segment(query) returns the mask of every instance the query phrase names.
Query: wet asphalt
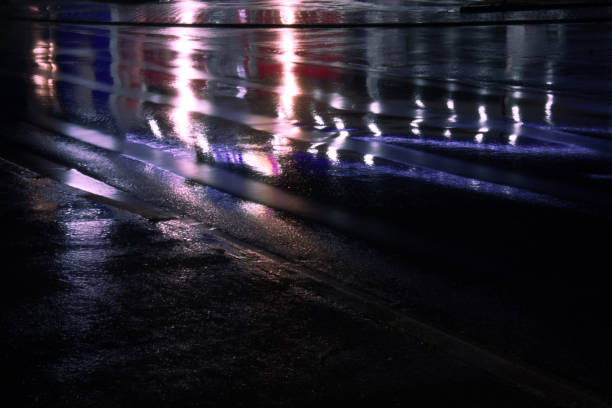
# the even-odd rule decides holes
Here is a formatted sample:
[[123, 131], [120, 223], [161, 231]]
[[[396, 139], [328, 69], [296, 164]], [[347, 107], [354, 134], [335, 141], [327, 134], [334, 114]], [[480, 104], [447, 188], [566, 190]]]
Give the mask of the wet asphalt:
[[404, 331], [392, 321], [380, 321], [354, 309], [312, 280], [297, 276], [279, 262], [262, 260], [236, 249], [226, 251], [227, 243], [203, 232], [198, 226], [175, 220], [152, 222], [134, 214], [83, 197], [83, 193], [3, 160], [0, 164], [2, 217], [6, 233], [12, 236], [2, 247], [4, 278], [2, 289], [2, 354], [5, 394], [17, 406], [39, 407], [182, 406], [300, 406], [323, 405], [445, 406], [459, 402], [473, 406], [549, 406], [548, 402], [438, 349], [435, 344]]
[[3, 359], [15, 374], [8, 381], [26, 406], [189, 405], [305, 405], [315, 403], [445, 406], [458, 401], [472, 406], [603, 406], [612, 399], [608, 274], [612, 199], [611, 8], [606, 6], [496, 12], [462, 13], [461, 2], [380, 1], [134, 2], [80, 2], [15, 1], [3, 5], [0, 130], [3, 226], [7, 236], [2, 255], [10, 267], [3, 290]]

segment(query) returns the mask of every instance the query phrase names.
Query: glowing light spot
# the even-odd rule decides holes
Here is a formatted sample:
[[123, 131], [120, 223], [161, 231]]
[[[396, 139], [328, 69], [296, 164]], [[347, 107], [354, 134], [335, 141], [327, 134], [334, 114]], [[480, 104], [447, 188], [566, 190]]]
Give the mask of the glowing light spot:
[[344, 97], [341, 95], [337, 93], [332, 93], [330, 96], [330, 106], [331, 106], [337, 109], [344, 109]]
[[512, 117], [515, 122], [521, 122], [520, 111], [518, 106], [516, 105], [512, 107]]
[[242, 99], [243, 99], [247, 92], [247, 89], [241, 86], [238, 86], [237, 89], [238, 93], [237, 91], [236, 97]]
[[424, 104], [420, 99], [416, 99], [415, 102], [418, 107], [423, 108], [426, 106]]
[[203, 135], [201, 134], [197, 136], [197, 141], [198, 145], [203, 153], [209, 153], [210, 151], [210, 147], [207, 138]]
[[421, 132], [420, 131], [418, 128], [413, 128], [411, 129], [413, 134], [416, 135], [420, 135]]
[[549, 123], [551, 123], [552, 119], [552, 108], [554, 101], [554, 97], [552, 93], [548, 93], [547, 96], [547, 101], [545, 105], [545, 120]]
[[335, 125], [338, 130], [342, 130], [345, 129], [345, 125], [341, 118], [333, 118]]
[[455, 123], [457, 119], [457, 115], [455, 114], [449, 117], [448, 121], [452, 123]]
[[487, 127], [482, 127], [480, 128], [479, 128], [478, 132], [485, 133], [489, 131], [489, 128]]
[[371, 104], [370, 102], [369, 109], [371, 113], [377, 114], [381, 113], [381, 107], [379, 103], [380, 102], [372, 102]]
[[321, 126], [325, 126], [325, 123], [321, 116], [317, 115], [315, 115], [314, 118], [316, 123]]
[[295, 24], [296, 18], [295, 20], [294, 8], [285, 6], [280, 8], [280, 16], [282, 24], [289, 25]]
[[454, 101], [451, 99], [450, 98], [447, 102], [447, 108], [450, 110], [454, 110], [455, 108]]
[[40, 75], [33, 75], [32, 78], [35, 84], [39, 86], [41, 86], [45, 84], [46, 82], [44, 77]]
[[420, 125], [419, 124], [423, 122], [423, 119], [416, 119], [411, 122], [411, 127], [416, 128]]
[[349, 136], [349, 132], [344, 130], [343, 130], [339, 132], [339, 138], [342, 139], [343, 139]]
[[196, 13], [200, 7], [199, 3], [197, 3], [190, 1], [184, 1], [176, 4], [179, 10], [179, 22], [183, 24], [193, 24], [196, 20]]
[[478, 109], [480, 119], [479, 119], [481, 124], [487, 121], [488, 120], [488, 116], [486, 112], [486, 109], [484, 105], [480, 105]]
[[369, 128], [375, 136], [381, 136], [382, 133], [378, 127], [376, 123], [372, 122], [371, 121], [368, 125]]
[[148, 122], [153, 134], [156, 138], [161, 139], [163, 138], [163, 136], [159, 127], [158, 123], [153, 119], [149, 119]]
[[371, 154], [365, 154], [363, 157], [364, 163], [369, 166], [373, 166], [374, 164], [374, 156]]
[[247, 16], [247, 11], [244, 9], [240, 9], [239, 12], [239, 19], [241, 23], [245, 23], [248, 21]]
[[250, 151], [243, 153], [242, 158], [244, 163], [259, 173], [268, 176], [279, 175], [281, 171], [281, 168], [277, 161], [273, 157], [263, 153]]
[[484, 135], [481, 133], [477, 133], [475, 137], [475, 141], [478, 143], [482, 143], [484, 139]]
[[329, 148], [328, 146], [327, 154], [328, 158], [333, 162], [338, 162], [338, 155], [337, 150], [335, 147], [331, 146]]
[[446, 129], [444, 133], [444, 136], [448, 138], [450, 138], [452, 136], [451, 131], [450, 129]]
[[36, 46], [31, 50], [34, 56], [34, 60], [37, 66], [43, 70], [47, 71], [56, 72], [58, 68], [55, 62], [55, 47], [53, 42], [40, 40], [36, 42]]
[[508, 141], [510, 145], [516, 145], [516, 143], [521, 132], [522, 124], [523, 123], [519, 122], [513, 125], [513, 133], [509, 136]]

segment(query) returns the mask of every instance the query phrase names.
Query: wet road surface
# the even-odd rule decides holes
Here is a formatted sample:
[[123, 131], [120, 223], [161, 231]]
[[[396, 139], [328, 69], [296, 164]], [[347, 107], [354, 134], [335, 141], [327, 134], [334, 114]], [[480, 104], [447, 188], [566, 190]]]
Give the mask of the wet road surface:
[[[610, 7], [469, 15], [458, 12], [459, 3], [314, 2], [310, 3], [214, 3], [180, 2], [136, 5], [92, 4], [75, 9], [72, 1], [10, 8], [12, 17], [2, 31], [3, 64], [0, 72], [6, 91], [2, 135], [3, 157], [92, 193], [111, 198], [156, 208], [201, 222], [248, 245], [294, 262], [365, 293], [394, 308], [501, 355], [609, 398], [610, 328], [607, 286], [612, 172], [611, 152], [612, 25], [608, 23], [551, 23], [550, 19], [608, 19]], [[256, 24], [323, 24], [325, 28], [256, 28]], [[524, 24], [472, 25], [484, 21], [529, 21]], [[70, 169], [60, 173], [41, 163], [47, 159]], [[367, 26], [379, 22], [398, 24], [384, 27]]]
[[347, 305], [346, 299], [277, 263], [231, 245], [196, 226], [172, 220], [152, 224], [135, 215], [83, 198], [77, 191], [0, 160], [0, 179], [5, 187], [0, 196], [6, 226], [14, 230], [13, 241], [1, 249], [2, 260], [15, 262], [2, 286], [2, 329], [9, 328], [11, 335], [1, 338], [3, 368], [12, 374], [3, 380], [16, 406], [132, 407], [137, 406], [304, 406], [336, 404], [402, 406], [407, 401], [428, 406], [445, 406], [459, 400], [472, 406], [552, 406], [548, 402], [442, 351], [417, 333], [404, 333], [396, 320], [376, 321]]

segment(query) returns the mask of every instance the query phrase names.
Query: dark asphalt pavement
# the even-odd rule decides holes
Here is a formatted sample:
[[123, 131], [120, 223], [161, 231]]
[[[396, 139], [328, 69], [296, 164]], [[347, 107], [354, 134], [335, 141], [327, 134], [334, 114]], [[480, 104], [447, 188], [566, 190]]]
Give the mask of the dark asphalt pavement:
[[[185, 404], [207, 396], [222, 405], [246, 401], [251, 393], [259, 404], [334, 400], [347, 390], [363, 390], [363, 399], [443, 405], [454, 399], [484, 406], [495, 397], [511, 406], [535, 403], [510, 383], [562, 405], [612, 399], [609, 267], [612, 219], [612, 8], [607, 6], [473, 13], [460, 12], [462, 2], [318, 0], [295, 2], [276, 0], [215, 2], [89, 2], [66, 0], [9, 2], [2, 5], [1, 62], [0, 156], [41, 176], [5, 164], [4, 218], [13, 246], [4, 247], [5, 258], [21, 262], [24, 273], [7, 273], [6, 355], [29, 402], [100, 404], [131, 403], [127, 386], [145, 390], [133, 397], [151, 402], [158, 391], [171, 405], [185, 386]], [[333, 369], [320, 362], [338, 354]], [[228, 358], [231, 348], [239, 361], [235, 367]], [[281, 350], [276, 356], [265, 344], [274, 344]], [[210, 327], [205, 312], [217, 316]], [[116, 388], [116, 394], [93, 390]], [[30, 388], [27, 373], [36, 373]], [[276, 395], [272, 385], [284, 384]]]
[[277, 261], [262, 260], [202, 231], [200, 226], [174, 220], [153, 223], [136, 215], [84, 198], [80, 192], [2, 160], [0, 164], [1, 195], [0, 204], [6, 240], [1, 255], [5, 266], [2, 288], [1, 349], [5, 394], [13, 406], [33, 407], [236, 406], [303, 406], [322, 405], [447, 406], [460, 402], [476, 407], [541, 407], [550, 405], [515, 386], [438, 349], [435, 344], [405, 331], [391, 321], [380, 321], [352, 309], [346, 302], [315, 282], [296, 275]]

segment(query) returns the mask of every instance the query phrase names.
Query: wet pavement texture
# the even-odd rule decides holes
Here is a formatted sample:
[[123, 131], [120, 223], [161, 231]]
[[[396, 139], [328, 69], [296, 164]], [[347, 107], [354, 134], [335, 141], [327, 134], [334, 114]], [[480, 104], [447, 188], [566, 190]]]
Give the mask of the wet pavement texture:
[[[164, 217], [194, 220], [250, 248], [275, 255], [373, 298], [402, 314], [416, 318], [520, 364], [526, 364], [610, 401], [610, 303], [607, 288], [612, 196], [612, 52], [611, 6], [463, 14], [462, 2], [314, 1], [89, 3], [40, 1], [5, 4], [0, 75], [5, 89], [0, 145], [3, 157], [25, 167], [159, 223], [121, 221], [127, 214], [90, 204], [90, 231], [100, 230], [102, 250], [91, 248], [66, 256], [67, 237], [88, 240], [65, 228], [49, 232], [49, 241], [37, 249], [19, 249], [37, 280], [30, 290], [64, 291], [57, 271], [72, 270], [76, 279], [107, 280], [122, 269], [133, 278], [92, 284], [90, 295], [108, 290], [126, 294], [122, 301], [103, 294], [98, 307], [117, 308], [117, 320], [142, 307], [127, 300], [168, 290], [168, 314], [181, 313], [186, 297], [200, 300], [229, 290], [217, 312], [224, 320], [241, 319], [231, 312], [245, 301], [251, 317], [262, 323], [275, 307], [285, 311], [295, 301], [309, 323], [324, 300], [303, 306], [307, 299], [258, 275], [248, 263], [215, 252], [202, 236], [160, 238]], [[58, 222], [82, 224], [84, 213], [52, 213], [47, 224], [24, 228], [15, 239], [20, 245]], [[377, 371], [366, 394], [407, 401], [408, 395], [384, 384], [400, 384]], [[377, 325], [370, 334], [380, 340], [381, 354], [395, 347]], [[16, 302], [33, 281], [15, 276], [14, 291]], [[191, 274], [186, 288], [177, 283], [185, 267]], [[340, 336], [339, 343], [351, 340], [327, 326], [324, 336]], [[127, 229], [110, 242], [109, 228]], [[161, 245], [159, 259], [144, 248]], [[291, 324], [288, 313], [275, 328]], [[91, 343], [91, 355], [105, 347]], [[317, 389], [317, 397], [338, 391]], [[167, 331], [153, 335], [162, 343]], [[280, 369], [265, 381], [277, 381]], [[150, 302], [163, 309], [163, 299]], [[293, 373], [303, 377], [310, 367]], [[41, 252], [40, 260], [25, 254]], [[229, 339], [238, 333], [227, 327]], [[409, 364], [403, 373], [413, 378]]]
[[2, 380], [15, 406], [239, 406], [310, 406], [314, 403], [401, 406], [408, 402], [432, 406], [450, 405], [458, 400], [473, 406], [548, 406], [546, 402], [438, 350], [435, 346], [400, 330], [390, 322], [375, 321], [344, 306], [342, 301], [273, 262], [256, 262], [247, 255], [224, 251], [224, 244], [195, 227], [175, 220], [152, 223], [140, 217], [84, 198], [77, 191], [2, 160], [0, 167], [2, 216], [6, 230], [14, 231], [11, 241], [2, 246], [2, 258], [6, 266], [2, 288], [2, 357], [4, 370], [10, 374]]

